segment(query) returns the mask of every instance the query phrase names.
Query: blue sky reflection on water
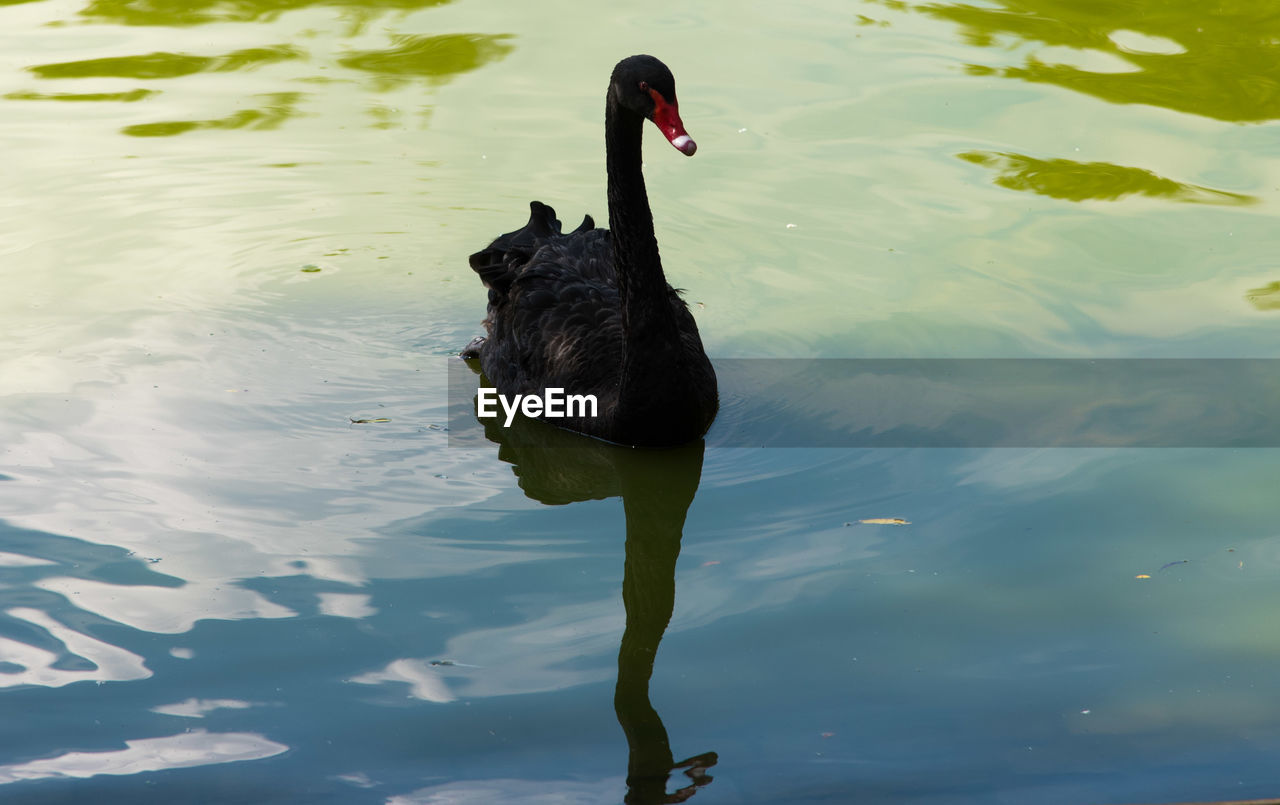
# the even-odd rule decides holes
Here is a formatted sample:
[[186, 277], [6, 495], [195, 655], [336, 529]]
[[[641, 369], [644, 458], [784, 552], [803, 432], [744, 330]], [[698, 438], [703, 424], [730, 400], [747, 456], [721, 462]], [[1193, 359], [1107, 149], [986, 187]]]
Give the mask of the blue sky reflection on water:
[[[508, 445], [449, 448], [446, 358], [478, 332], [484, 293], [464, 264], [470, 251], [523, 221], [531, 197], [554, 204], [565, 220], [604, 213], [600, 102], [608, 69], [620, 55], [653, 50], [676, 69], [683, 117], [700, 150], [690, 161], [651, 141], [645, 163], [664, 259], [717, 358], [1274, 358], [1274, 62], [1247, 8], [1065, 8], [1057, 4], [666, 4], [638, 10], [478, 2], [49, 3], [0, 6], [0, 135], [12, 157], [0, 195], [0, 318], [0, 640], [0, 798], [7, 802], [234, 802], [620, 802], [631, 768], [672, 768], [666, 791], [689, 787], [695, 802], [1135, 802], [1275, 796], [1277, 546], [1271, 449], [706, 449], [685, 511], [661, 513], [662, 485], [693, 465], [641, 470], [608, 449], [541, 464]], [[751, 435], [750, 406], [731, 404], [716, 427]]]

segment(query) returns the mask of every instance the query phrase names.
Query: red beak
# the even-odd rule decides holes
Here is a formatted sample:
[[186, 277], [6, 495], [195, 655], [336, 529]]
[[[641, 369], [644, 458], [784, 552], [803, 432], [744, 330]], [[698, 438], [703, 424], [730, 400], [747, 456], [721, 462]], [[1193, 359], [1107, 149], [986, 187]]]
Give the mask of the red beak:
[[688, 135], [680, 118], [676, 102], [667, 102], [658, 91], [650, 88], [649, 93], [653, 98], [655, 105], [653, 121], [672, 145], [687, 156], [691, 156], [696, 152], [697, 146], [694, 140]]

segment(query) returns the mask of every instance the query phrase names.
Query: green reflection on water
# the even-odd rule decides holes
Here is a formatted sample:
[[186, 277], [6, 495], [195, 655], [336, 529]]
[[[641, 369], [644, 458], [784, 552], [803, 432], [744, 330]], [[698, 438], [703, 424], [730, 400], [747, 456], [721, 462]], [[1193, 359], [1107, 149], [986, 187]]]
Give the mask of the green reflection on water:
[[[392, 35], [389, 48], [350, 52], [338, 61], [343, 67], [374, 75], [374, 91], [388, 91], [416, 79], [438, 84], [499, 59], [513, 50], [509, 35], [451, 34], [434, 36], [416, 35]], [[73, 61], [32, 66], [28, 71], [43, 79], [113, 78], [174, 79], [201, 73], [251, 70], [266, 64], [306, 59], [309, 54], [289, 44], [236, 50], [216, 57], [184, 53], [154, 52], [142, 55]], [[122, 131], [127, 135], [142, 137], [172, 136], [201, 129], [271, 129], [297, 114], [297, 106], [304, 93], [288, 92], [257, 96], [268, 99], [268, 103], [220, 118], [164, 121], [126, 126]], [[17, 91], [4, 97], [16, 100], [58, 100], [137, 101], [156, 93], [152, 90], [139, 89], [116, 93], [50, 94]], [[375, 127], [391, 127], [391, 112], [374, 107]]]
[[251, 69], [265, 64], [303, 58], [306, 54], [290, 45], [244, 49], [219, 56], [210, 57], [176, 53], [156, 52], [139, 56], [115, 57], [31, 66], [27, 70], [42, 78], [51, 79], [106, 77], [149, 79], [169, 79], [205, 72]]
[[1276, 281], [1259, 288], [1249, 290], [1246, 294], [1246, 299], [1254, 305], [1258, 310], [1269, 311], [1280, 310], [1280, 281]]
[[451, 34], [434, 36], [414, 35], [396, 35], [392, 37], [393, 46], [388, 48], [353, 52], [338, 61], [342, 66], [374, 74], [378, 77], [377, 89], [383, 90], [393, 88], [413, 79], [424, 78], [435, 81], [461, 73], [471, 71], [507, 55], [514, 47], [506, 41], [512, 38], [508, 35]]
[[1029, 55], [1023, 67], [969, 66], [970, 72], [1053, 84], [1115, 103], [1141, 103], [1227, 121], [1254, 122], [1280, 118], [1280, 17], [1273, 4], [1251, 0], [1224, 0], [1210, 4], [1192, 0], [1132, 0], [1126, 3], [1080, 2], [1073, 0], [995, 0], [990, 8], [958, 3], [934, 3], [912, 6], [890, 1], [882, 3], [893, 8], [905, 8], [959, 24], [964, 38], [976, 46], [1004, 48], [1010, 36], [1024, 41], [1106, 53], [1138, 68], [1128, 72], [1097, 72], [1066, 64], [1049, 64]]
[[286, 120], [297, 115], [296, 108], [304, 93], [274, 93], [263, 96], [270, 101], [262, 107], [242, 110], [222, 118], [188, 121], [165, 121], [127, 126], [121, 130], [125, 134], [137, 137], [173, 136], [196, 130], [209, 129], [235, 129], [250, 128], [260, 130], [274, 129]]
[[316, 7], [335, 7], [361, 12], [360, 17], [371, 16], [382, 11], [397, 10], [414, 10], [445, 4], [451, 0], [194, 0], [95, 0], [79, 13], [83, 16], [129, 25], [159, 25], [182, 26], [224, 21], [241, 22], [268, 21], [287, 11]]
[[958, 158], [999, 171], [995, 184], [1014, 190], [1029, 191], [1054, 198], [1075, 201], [1098, 200], [1112, 201], [1135, 194], [1187, 203], [1241, 206], [1257, 203], [1256, 197], [1228, 192], [1180, 182], [1165, 178], [1143, 169], [1102, 162], [1081, 162], [1065, 159], [1038, 159], [1017, 153], [974, 151], [958, 154]]
[[31, 91], [17, 91], [6, 94], [4, 98], [14, 100], [27, 100], [84, 101], [96, 102], [105, 101], [132, 102], [144, 99], [158, 93], [154, 90], [137, 89], [123, 92], [101, 93], [42, 93]]

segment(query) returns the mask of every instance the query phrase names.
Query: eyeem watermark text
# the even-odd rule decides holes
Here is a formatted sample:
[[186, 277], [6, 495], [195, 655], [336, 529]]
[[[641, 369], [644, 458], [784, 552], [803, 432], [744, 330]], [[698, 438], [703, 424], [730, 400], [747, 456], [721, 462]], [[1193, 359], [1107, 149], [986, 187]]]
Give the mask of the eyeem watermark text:
[[482, 387], [477, 390], [477, 400], [476, 415], [481, 418], [495, 418], [500, 415], [496, 406], [500, 405], [506, 416], [503, 426], [510, 427], [517, 412], [531, 418], [574, 418], [597, 417], [598, 405], [596, 395], [585, 395], [565, 394], [564, 389], [556, 387], [546, 388], [541, 396], [533, 394], [502, 395], [492, 387]]
[[[717, 422], [705, 439], [709, 447], [929, 448], [1280, 448], [1280, 358], [1193, 359], [1171, 358], [819, 359], [743, 358], [714, 360], [722, 406]], [[449, 445], [462, 448], [489, 444], [483, 424], [501, 425], [502, 417], [476, 419], [477, 376], [464, 361], [450, 362]], [[485, 404], [491, 413], [497, 407], [491, 395]], [[572, 420], [547, 419], [549, 424], [569, 424]]]

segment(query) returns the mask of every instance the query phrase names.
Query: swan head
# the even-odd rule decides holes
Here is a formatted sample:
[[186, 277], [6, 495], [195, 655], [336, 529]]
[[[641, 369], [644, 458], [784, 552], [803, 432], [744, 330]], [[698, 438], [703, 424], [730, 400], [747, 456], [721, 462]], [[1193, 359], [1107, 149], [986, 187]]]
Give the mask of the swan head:
[[656, 58], [646, 55], [636, 55], [620, 61], [615, 67], [611, 79], [611, 90], [620, 104], [637, 114], [653, 122], [675, 148], [689, 157], [696, 152], [697, 145], [685, 129], [678, 112], [674, 78], [666, 65]]

